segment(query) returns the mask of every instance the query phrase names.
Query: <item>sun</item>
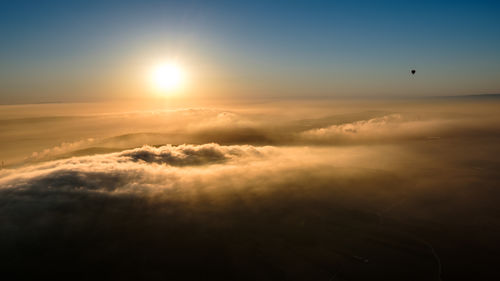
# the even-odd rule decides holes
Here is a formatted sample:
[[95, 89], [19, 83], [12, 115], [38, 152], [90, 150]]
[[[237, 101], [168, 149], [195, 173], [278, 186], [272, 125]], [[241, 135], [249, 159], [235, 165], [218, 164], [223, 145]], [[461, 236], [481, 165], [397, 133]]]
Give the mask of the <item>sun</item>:
[[168, 62], [159, 64], [154, 67], [151, 72], [151, 82], [153, 87], [158, 91], [164, 93], [169, 93], [179, 91], [184, 86], [185, 78], [185, 73], [183, 69], [179, 64], [172, 62]]

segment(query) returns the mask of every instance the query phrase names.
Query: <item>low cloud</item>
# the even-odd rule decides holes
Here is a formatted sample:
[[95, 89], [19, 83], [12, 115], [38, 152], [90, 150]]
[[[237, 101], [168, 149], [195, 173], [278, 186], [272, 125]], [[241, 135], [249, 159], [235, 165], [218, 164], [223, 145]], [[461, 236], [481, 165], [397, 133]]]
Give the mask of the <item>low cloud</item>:
[[30, 157], [25, 160], [29, 161], [35, 161], [48, 160], [55, 155], [59, 155], [73, 151], [86, 147], [92, 146], [96, 141], [94, 138], [89, 138], [87, 139], [81, 140], [73, 142], [64, 142], [59, 145], [54, 147], [45, 149], [40, 152], [33, 152]]
[[[271, 154], [274, 148], [268, 147], [255, 147], [247, 145], [241, 146], [222, 146], [213, 143], [201, 145], [183, 145], [175, 146], [169, 145], [158, 147], [145, 146], [138, 148], [115, 153], [78, 157], [48, 162], [19, 169], [6, 169], [0, 172], [0, 185], [3, 189], [16, 188], [32, 188], [36, 187], [41, 189], [60, 188], [101, 190], [114, 190], [120, 187], [139, 185], [143, 183], [148, 184], [160, 184], [156, 181], [148, 181], [149, 177], [153, 178], [157, 176], [174, 174], [169, 170], [168, 166], [199, 166], [224, 163], [228, 161], [240, 159], [256, 159]], [[164, 184], [168, 186], [170, 184], [167, 180]]]
[[[470, 137], [498, 135], [497, 129], [500, 125], [494, 117], [496, 113], [485, 110], [484, 113], [473, 107], [465, 109], [458, 106], [431, 110], [424, 104], [418, 104], [410, 108], [403, 108], [387, 105], [380, 106], [385, 110], [368, 110], [362, 106], [347, 110], [338, 105], [314, 109], [302, 108], [298, 109], [296, 103], [285, 107], [273, 106], [260, 108], [235, 108], [231, 111], [223, 108], [191, 108], [172, 110], [125, 112], [85, 116], [49, 118], [32, 118], [25, 122], [6, 120], [0, 123], [0, 129], [4, 136], [0, 155], [7, 165], [13, 166], [22, 162], [37, 162], [77, 156], [120, 151], [145, 145], [157, 146], [167, 143], [176, 145], [187, 144], [195, 144], [199, 145], [214, 142], [223, 145], [271, 145], [278, 146], [311, 145], [347, 145], [393, 143], [400, 143], [410, 140], [423, 140], [470, 136]], [[293, 108], [297, 114], [288, 114], [280, 110], [287, 107]], [[18, 143], [20, 138], [24, 140], [22, 144]]]
[[[483, 108], [468, 111], [461, 107], [451, 107], [452, 114], [441, 113], [441, 108], [429, 113], [422, 107], [398, 111], [388, 107], [378, 112], [358, 107], [351, 113], [338, 113], [330, 107], [287, 113], [281, 109], [228, 111], [223, 109], [196, 109], [152, 113], [136, 112], [118, 116], [113, 114], [71, 119], [45, 119], [35, 126], [28, 122], [4, 121], [4, 143], [18, 149], [15, 153], [42, 151], [34, 163], [0, 169], [0, 261], [4, 266], [6, 279], [66, 279], [68, 274], [89, 280], [98, 277], [123, 280], [198, 280], [206, 278], [236, 280], [378, 280], [437, 280], [438, 272], [435, 251], [441, 259], [446, 279], [469, 275], [457, 265], [471, 255], [483, 265], [494, 261], [489, 255], [495, 247], [498, 234], [499, 158], [497, 119], [481, 112]], [[36, 150], [24, 134], [31, 131], [42, 148]], [[487, 279], [489, 272], [480, 270], [473, 272], [476, 279]], [[59, 126], [48, 126], [45, 122], [58, 122]], [[456, 255], [456, 248], [464, 251], [464, 255]]]
[[157, 148], [148, 146], [119, 153], [119, 157], [128, 157], [134, 161], [142, 161], [150, 163], [166, 164], [174, 166], [201, 165], [209, 163], [214, 163], [226, 161], [235, 157], [250, 156], [257, 156], [260, 154], [259, 149], [248, 145], [244, 146], [222, 146], [215, 144], [205, 144], [197, 146], [192, 145], [168, 146], [164, 146]]
[[372, 142], [377, 143], [382, 141], [391, 143], [401, 141], [415, 139], [426, 139], [438, 136], [449, 135], [449, 126], [456, 126], [456, 121], [443, 119], [431, 119], [409, 118], [399, 114], [392, 114], [384, 116], [342, 124], [308, 130], [299, 134], [301, 141], [313, 143], [346, 144], [369, 143]]
[[[412, 217], [429, 228], [438, 222], [449, 233], [462, 227], [464, 217], [481, 214], [487, 220], [494, 219], [480, 212], [477, 204], [471, 204], [470, 198], [476, 198], [483, 206], [495, 207], [486, 189], [477, 187], [497, 182], [499, 176], [481, 177], [492, 172], [493, 164], [471, 171], [459, 165], [454, 153], [460, 146], [449, 146], [453, 151], [440, 153], [452, 159], [441, 158], [437, 161], [430, 156], [433, 152], [415, 153], [397, 146], [341, 147], [264, 147], [245, 145], [226, 146], [213, 144], [151, 147], [147, 146], [114, 153], [69, 158], [0, 171], [0, 260], [7, 270], [3, 274], [10, 279], [32, 279], [33, 274], [50, 279], [62, 278], [64, 272], [69, 271], [85, 279], [99, 276], [111, 279], [198, 279], [208, 276], [231, 279], [254, 274], [271, 278], [304, 280], [311, 276], [327, 280], [333, 276], [382, 279], [410, 274], [424, 280], [436, 277], [436, 264], [427, 244], [408, 234], [414, 225], [407, 226], [397, 221]], [[356, 265], [365, 265], [365, 259], [377, 263], [377, 270], [358, 271]], [[447, 235], [447, 244], [460, 245], [461, 239]], [[433, 244], [444, 237], [430, 232]], [[439, 176], [428, 177], [429, 171], [440, 170]], [[300, 272], [293, 266], [282, 266], [291, 264], [301, 266]], [[415, 263], [415, 256], [427, 262]], [[396, 264], [402, 270], [392, 270]], [[451, 212], [458, 219], [450, 219]]]

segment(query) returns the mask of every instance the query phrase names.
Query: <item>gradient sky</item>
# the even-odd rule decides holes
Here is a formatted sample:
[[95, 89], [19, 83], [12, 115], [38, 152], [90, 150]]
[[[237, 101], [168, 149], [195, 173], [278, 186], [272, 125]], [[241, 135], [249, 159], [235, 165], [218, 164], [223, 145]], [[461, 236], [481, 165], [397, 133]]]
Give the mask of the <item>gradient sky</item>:
[[[185, 97], [219, 97], [232, 98], [271, 97], [275, 98], [413, 96], [455, 95], [500, 92], [500, 1], [495, 1], [5, 1], [0, 5], [0, 103], [134, 99], [152, 97], [146, 77], [151, 67], [160, 61], [176, 58], [189, 73], [189, 87]], [[411, 68], [418, 69], [414, 78], [408, 73]]]

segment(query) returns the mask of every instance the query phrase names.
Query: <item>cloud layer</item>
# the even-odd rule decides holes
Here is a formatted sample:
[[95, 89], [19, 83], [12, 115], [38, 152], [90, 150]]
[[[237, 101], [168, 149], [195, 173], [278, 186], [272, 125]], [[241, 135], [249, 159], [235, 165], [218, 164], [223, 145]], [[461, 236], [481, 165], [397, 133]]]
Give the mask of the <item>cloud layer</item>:
[[[145, 112], [119, 115], [94, 116], [75, 125], [81, 129], [78, 137], [65, 135], [66, 118], [50, 120], [60, 126], [59, 136], [66, 144], [43, 150], [23, 165], [8, 166], [0, 171], [0, 261], [6, 269], [2, 274], [10, 280], [42, 278], [55, 280], [75, 276], [83, 280], [101, 278], [121, 280], [197, 280], [201, 279], [256, 280], [403, 280], [407, 279], [438, 280], [442, 264], [442, 279], [476, 278], [486, 280], [496, 275], [491, 269], [498, 248], [495, 243], [500, 232], [498, 217], [499, 175], [498, 121], [481, 113], [479, 109], [450, 108], [448, 113], [427, 110], [422, 106], [410, 111], [394, 112], [393, 108], [383, 108], [379, 111], [357, 109], [350, 113], [333, 114], [329, 108], [301, 112], [300, 116], [277, 114], [277, 109], [231, 111], [220, 109], [194, 109], [155, 113], [150, 119]], [[100, 125], [108, 129], [121, 123], [121, 117], [133, 123], [124, 130], [105, 134], [96, 129]], [[34, 151], [18, 134], [19, 151]], [[13, 139], [17, 132], [7, 130], [5, 136]], [[31, 127], [18, 120], [5, 123]], [[471, 255], [479, 262], [463, 264]]]
[[49, 162], [24, 168], [12, 170], [4, 170], [0, 172], [0, 186], [4, 189], [24, 189], [28, 188], [37, 189], [63, 189], [114, 190], [128, 186], [147, 184], [162, 184], [167, 187], [171, 184], [166, 178], [164, 183], [154, 177], [168, 176], [175, 173], [169, 171], [169, 166], [200, 166], [214, 164], [219, 164], [229, 161], [243, 158], [247, 160], [264, 156], [272, 152], [272, 148], [268, 147], [236, 146], [222, 146], [215, 144], [205, 144], [200, 146], [190, 145], [174, 146], [170, 145], [158, 147], [145, 146], [138, 148], [115, 153], [92, 156], [77, 157]]

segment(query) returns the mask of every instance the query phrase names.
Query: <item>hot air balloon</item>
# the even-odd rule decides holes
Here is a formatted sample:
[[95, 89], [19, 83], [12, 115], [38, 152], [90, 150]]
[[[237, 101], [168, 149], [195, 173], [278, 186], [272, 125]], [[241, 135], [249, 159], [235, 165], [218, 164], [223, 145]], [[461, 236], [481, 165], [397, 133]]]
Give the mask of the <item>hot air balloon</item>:
[[416, 70], [414, 69], [413, 70], [412, 68], [411, 73], [413, 76], [416, 72]]

